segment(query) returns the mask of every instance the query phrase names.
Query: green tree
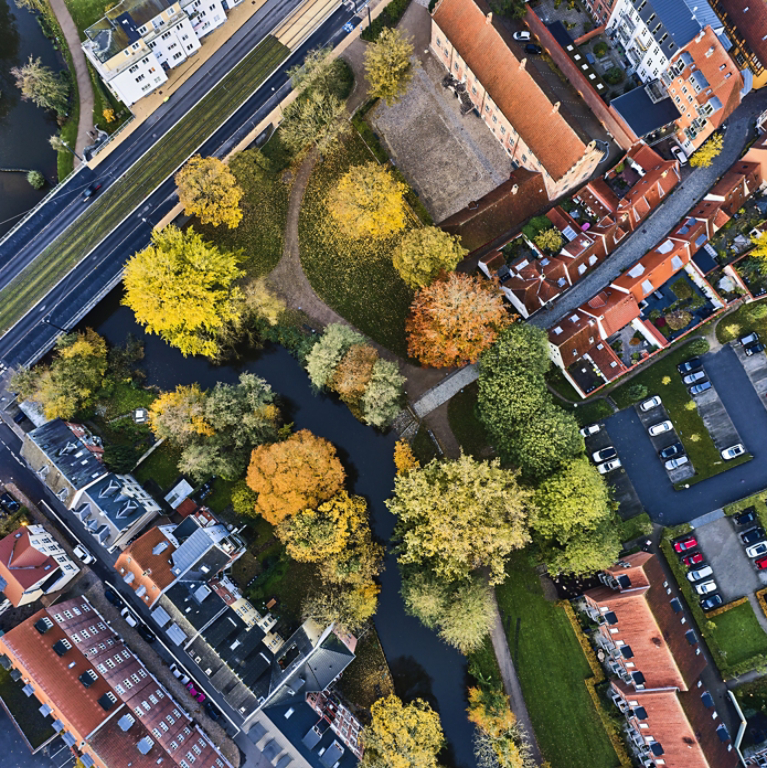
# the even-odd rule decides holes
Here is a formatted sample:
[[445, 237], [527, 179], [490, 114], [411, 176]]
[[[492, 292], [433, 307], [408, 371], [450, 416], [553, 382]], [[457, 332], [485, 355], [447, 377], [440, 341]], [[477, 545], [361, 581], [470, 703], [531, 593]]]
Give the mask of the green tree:
[[445, 607], [444, 612], [440, 620], [439, 636], [444, 641], [466, 655], [481, 648], [491, 629], [495, 616], [495, 611], [491, 588], [480, 578], [474, 578], [468, 582], [459, 584], [451, 599]]
[[632, 402], [637, 402], [647, 397], [648, 393], [648, 388], [642, 384], [637, 383], [629, 385], [626, 393]]
[[329, 385], [337, 367], [346, 353], [353, 345], [364, 344], [365, 338], [348, 326], [338, 323], [331, 323], [325, 329], [320, 339], [312, 348], [306, 359], [306, 369], [313, 387], [319, 390]]
[[306, 620], [311, 619], [324, 626], [334, 623], [342, 630], [352, 632], [358, 632], [375, 613], [377, 606], [377, 598], [380, 588], [373, 582], [361, 588], [330, 586], [314, 592], [302, 603], [302, 618]]
[[393, 263], [405, 283], [413, 289], [429, 285], [440, 273], [453, 271], [459, 262], [468, 254], [468, 250], [462, 247], [459, 237], [448, 233], [437, 227], [429, 226], [415, 228], [407, 232], [398, 243], [393, 254]]
[[579, 577], [591, 575], [612, 565], [618, 558], [622, 548], [617, 528], [609, 518], [593, 530], [584, 529], [574, 535], [565, 545], [560, 547], [554, 546], [544, 547], [543, 553], [550, 572], [572, 574]]
[[253, 517], [257, 499], [257, 494], [249, 488], [245, 480], [240, 480], [233, 486], [231, 494], [231, 502], [233, 510], [238, 517]]
[[491, 584], [501, 583], [505, 578], [505, 562], [510, 552], [523, 546], [529, 541], [525, 520], [532, 495], [518, 483], [517, 473], [500, 468], [499, 462], [479, 462], [463, 454], [458, 460], [442, 462], [432, 461], [428, 466], [395, 476], [395, 496], [385, 503], [398, 520], [394, 533], [399, 540], [399, 562], [404, 565], [422, 564], [433, 569], [436, 575], [448, 581], [467, 579], [473, 571], [483, 568], [489, 569]]
[[105, 466], [113, 472], [120, 474], [125, 474], [133, 471], [139, 458], [139, 452], [133, 445], [111, 444], [107, 444], [104, 451], [103, 458]]
[[406, 92], [414, 74], [413, 47], [409, 40], [394, 28], [384, 28], [376, 42], [369, 45], [365, 52], [364, 61], [366, 76], [370, 85], [369, 93], [370, 97], [383, 99], [389, 107], [400, 99]]
[[45, 186], [46, 180], [43, 174], [36, 170], [32, 170], [28, 172], [26, 177], [28, 182], [34, 189], [39, 190]]
[[286, 147], [296, 153], [313, 144], [322, 156], [332, 150], [349, 127], [344, 104], [337, 96], [317, 89], [299, 97], [284, 109], [280, 130], [282, 140]]
[[401, 592], [406, 611], [420, 620], [426, 627], [433, 629], [438, 626], [444, 614], [452, 595], [450, 584], [438, 578], [429, 571], [415, 571], [411, 570], [403, 575]]
[[362, 409], [363, 419], [368, 425], [383, 429], [388, 428], [402, 408], [402, 403], [404, 396], [404, 385], [406, 378], [400, 374], [398, 365], [378, 358], [373, 367], [372, 376], [362, 396]]
[[61, 116], [67, 112], [69, 95], [69, 86], [65, 79], [56, 74], [48, 67], [42, 64], [41, 59], [30, 55], [27, 63], [20, 67], [11, 68], [11, 73], [15, 80], [16, 85], [22, 93], [22, 99], [32, 101], [36, 106], [54, 111]]

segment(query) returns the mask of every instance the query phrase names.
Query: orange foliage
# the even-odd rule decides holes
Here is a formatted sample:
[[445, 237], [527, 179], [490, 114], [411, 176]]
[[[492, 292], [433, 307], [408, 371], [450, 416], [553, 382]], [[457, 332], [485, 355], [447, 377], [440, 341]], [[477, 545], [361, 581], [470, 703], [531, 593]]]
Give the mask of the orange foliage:
[[357, 404], [365, 392], [373, 373], [373, 367], [378, 357], [378, 353], [375, 348], [367, 344], [355, 344], [349, 348], [335, 370], [332, 381], [332, 388], [340, 395], [341, 399], [350, 404]]
[[415, 456], [409, 443], [402, 438], [395, 443], [394, 454], [394, 462], [397, 470], [397, 474], [402, 474], [412, 469], [420, 468], [420, 463]]

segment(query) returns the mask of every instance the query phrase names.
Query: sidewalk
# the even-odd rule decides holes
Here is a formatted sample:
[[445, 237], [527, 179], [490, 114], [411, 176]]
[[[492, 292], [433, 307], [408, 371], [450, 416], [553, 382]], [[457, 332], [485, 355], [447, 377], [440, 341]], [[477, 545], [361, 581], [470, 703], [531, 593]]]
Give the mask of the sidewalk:
[[[76, 26], [63, 0], [50, 0], [51, 7], [61, 27], [74, 64], [74, 73], [79, 93], [79, 119], [75, 151], [81, 158], [85, 148], [94, 142], [88, 133], [94, 129], [93, 117], [94, 103], [94, 97], [91, 80], [87, 69], [85, 57], [81, 47], [79, 34]], [[75, 168], [79, 167], [80, 161], [76, 156], [73, 163]]]

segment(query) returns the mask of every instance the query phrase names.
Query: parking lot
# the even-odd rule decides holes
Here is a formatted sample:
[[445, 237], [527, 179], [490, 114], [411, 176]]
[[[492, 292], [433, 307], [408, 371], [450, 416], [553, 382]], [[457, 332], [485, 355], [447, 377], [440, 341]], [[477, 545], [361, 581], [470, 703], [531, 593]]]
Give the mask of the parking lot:
[[718, 451], [722, 450], [742, 442], [740, 437], [717, 391], [716, 387], [712, 381], [712, 387], [694, 398], [699, 413]]
[[745, 352], [743, 346], [738, 342], [734, 340], [730, 345], [749, 378], [760, 399], [763, 406], [767, 409], [767, 356], [763, 351], [749, 356]]
[[[636, 412], [643, 426], [648, 430], [654, 425], [661, 423], [669, 419], [668, 413], [662, 403], [646, 411], [642, 411], [639, 405], [635, 406]], [[666, 469], [664, 460], [658, 456], [658, 460], [663, 467], [671, 482], [675, 484], [690, 478], [695, 474], [695, 469], [688, 457], [688, 463], [673, 469]], [[673, 429], [654, 436], [648, 433], [648, 438], [651, 442], [656, 453], [680, 442], [677, 432]]]

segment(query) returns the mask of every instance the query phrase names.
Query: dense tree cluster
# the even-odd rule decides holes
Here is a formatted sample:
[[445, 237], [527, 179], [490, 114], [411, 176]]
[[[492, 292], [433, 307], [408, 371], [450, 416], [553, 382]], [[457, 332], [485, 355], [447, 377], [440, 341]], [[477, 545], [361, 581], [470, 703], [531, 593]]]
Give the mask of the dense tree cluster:
[[479, 768], [532, 768], [535, 764], [530, 756], [528, 747], [521, 739], [516, 723], [516, 719], [511, 711], [508, 697], [501, 690], [487, 686], [482, 688], [469, 688], [469, 720], [474, 723], [478, 731], [475, 741], [475, 755]]

